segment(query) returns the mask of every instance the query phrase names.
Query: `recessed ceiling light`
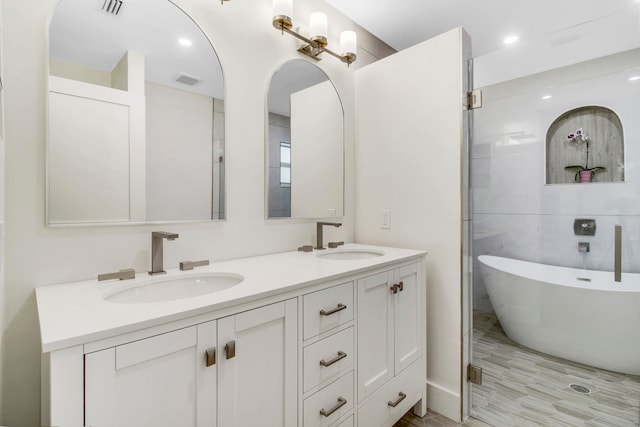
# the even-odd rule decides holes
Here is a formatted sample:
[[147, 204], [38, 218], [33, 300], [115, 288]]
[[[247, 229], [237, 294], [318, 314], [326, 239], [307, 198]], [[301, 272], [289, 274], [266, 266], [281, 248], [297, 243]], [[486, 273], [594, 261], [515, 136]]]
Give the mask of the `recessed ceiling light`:
[[552, 98], [552, 95], [548, 94], [541, 97], [543, 98], [540, 99], [546, 100]]
[[192, 45], [192, 41], [188, 39], [184, 38], [179, 38], [181, 39], [178, 39], [179, 44], [183, 46], [190, 46]]
[[513, 36], [509, 36], [504, 39], [504, 43], [508, 45], [516, 43], [519, 39], [519, 37], [515, 35], [511, 35]]
[[629, 79], [627, 80], [632, 81], [640, 80], [640, 75], [636, 75], [636, 76], [629, 77]]

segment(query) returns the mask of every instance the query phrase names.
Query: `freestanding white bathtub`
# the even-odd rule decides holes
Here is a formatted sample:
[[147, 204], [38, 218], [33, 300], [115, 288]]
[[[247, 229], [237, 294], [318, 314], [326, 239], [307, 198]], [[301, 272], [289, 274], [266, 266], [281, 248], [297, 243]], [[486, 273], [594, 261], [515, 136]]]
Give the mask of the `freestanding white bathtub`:
[[479, 257], [482, 276], [492, 304], [503, 329], [510, 338], [520, 344], [538, 351], [599, 368], [629, 374], [640, 375], [640, 275], [622, 273], [622, 283], [615, 282], [613, 272], [593, 271], [551, 266], [492, 256], [484, 255]]

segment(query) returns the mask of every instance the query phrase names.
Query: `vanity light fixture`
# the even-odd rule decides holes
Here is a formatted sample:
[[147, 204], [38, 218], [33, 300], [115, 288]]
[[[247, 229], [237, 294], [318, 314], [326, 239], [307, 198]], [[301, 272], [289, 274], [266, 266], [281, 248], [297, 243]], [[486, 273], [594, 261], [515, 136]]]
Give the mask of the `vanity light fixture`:
[[321, 60], [320, 55], [325, 52], [345, 62], [348, 66], [356, 60], [357, 37], [355, 31], [345, 31], [340, 34], [340, 54], [336, 53], [328, 48], [327, 33], [327, 15], [321, 12], [315, 12], [310, 15], [309, 38], [302, 35], [296, 31], [292, 30], [293, 25], [291, 17], [292, 13], [292, 0], [273, 0], [273, 16], [272, 23], [275, 28], [283, 33], [287, 33], [306, 43], [298, 49], [298, 51], [316, 60]]

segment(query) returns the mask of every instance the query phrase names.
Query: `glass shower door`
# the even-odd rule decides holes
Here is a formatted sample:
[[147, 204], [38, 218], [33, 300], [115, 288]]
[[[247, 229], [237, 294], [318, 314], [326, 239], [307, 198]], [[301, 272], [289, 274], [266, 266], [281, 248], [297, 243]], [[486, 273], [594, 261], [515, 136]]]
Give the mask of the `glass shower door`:
[[[473, 303], [472, 363], [483, 369], [483, 384], [471, 386], [471, 416], [495, 426], [640, 426], [640, 119], [640, 49], [634, 49], [482, 88], [483, 107], [473, 111], [473, 140], [470, 148], [472, 207]], [[592, 182], [581, 182], [579, 171], [597, 167], [605, 169], [589, 173]], [[622, 267], [621, 282], [615, 281], [616, 258]]]

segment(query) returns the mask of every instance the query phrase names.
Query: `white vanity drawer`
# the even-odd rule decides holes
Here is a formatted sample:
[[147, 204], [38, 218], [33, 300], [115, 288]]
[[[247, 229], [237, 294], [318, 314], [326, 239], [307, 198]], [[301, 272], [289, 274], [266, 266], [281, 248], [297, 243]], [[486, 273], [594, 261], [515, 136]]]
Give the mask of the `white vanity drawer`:
[[331, 425], [354, 408], [354, 391], [353, 370], [345, 375], [308, 398], [304, 402], [304, 427], [326, 427]]
[[[358, 413], [358, 425], [369, 427], [386, 427], [390, 426], [399, 419], [419, 400], [421, 388], [426, 386], [420, 376], [420, 368], [419, 363], [422, 363], [422, 357], [408, 368], [400, 375], [391, 380], [379, 390], [373, 393], [370, 399], [359, 408]], [[390, 403], [398, 403], [394, 408]], [[403, 399], [402, 395], [406, 395]]]
[[304, 392], [308, 391], [324, 382], [337, 377], [342, 373], [353, 368], [354, 348], [354, 337], [353, 326], [306, 347], [303, 352], [303, 370], [304, 374], [303, 378]]
[[354, 417], [352, 414], [351, 416], [336, 426], [337, 427], [354, 427]]
[[304, 333], [303, 338], [306, 340], [338, 326], [353, 320], [353, 282], [347, 283], [309, 294], [303, 296], [304, 323]]

